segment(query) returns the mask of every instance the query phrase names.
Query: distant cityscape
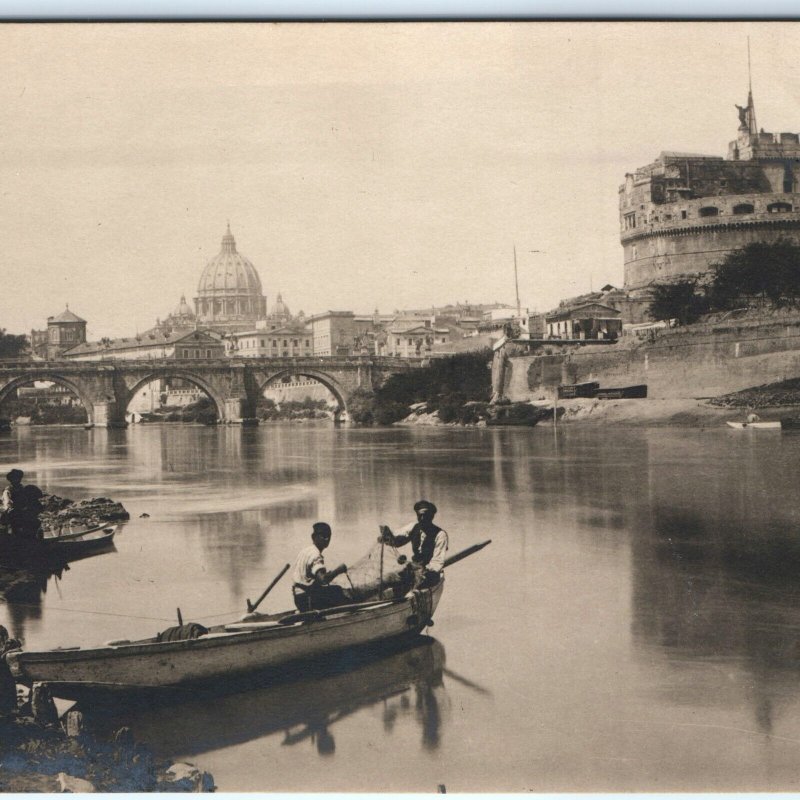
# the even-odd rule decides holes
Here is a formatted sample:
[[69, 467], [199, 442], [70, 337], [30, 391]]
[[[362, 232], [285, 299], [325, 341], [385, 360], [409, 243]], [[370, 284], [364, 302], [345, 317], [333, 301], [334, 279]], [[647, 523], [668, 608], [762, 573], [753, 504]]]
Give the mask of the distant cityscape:
[[[87, 342], [86, 321], [68, 307], [48, 320], [45, 328], [30, 331], [30, 357], [41, 360], [191, 359], [319, 357], [370, 355], [406, 358], [431, 358], [496, 347], [505, 340], [563, 344], [601, 339], [613, 341], [665, 324], [650, 317], [649, 310], [654, 286], [686, 279], [702, 282], [725, 255], [753, 241], [773, 242], [783, 237], [800, 244], [800, 135], [793, 133], [771, 134], [757, 127], [754, 100], [749, 92], [746, 106], [738, 107], [739, 125], [736, 138], [728, 144], [727, 157], [663, 151], [653, 163], [627, 174], [619, 190], [620, 239], [624, 256], [624, 282], [621, 288], [606, 284], [598, 290], [563, 300], [550, 312], [531, 311], [520, 303], [457, 303], [423, 309], [381, 311], [327, 310], [308, 315], [292, 311], [279, 291], [269, 303], [257, 267], [239, 251], [229, 224], [218, 252], [203, 268], [191, 303], [182, 295], [173, 310], [147, 330], [125, 337]], [[152, 406], [165, 390], [175, 395], [170, 399], [189, 402], [197, 392], [179, 383], [171, 387], [156, 387], [146, 402]], [[283, 390], [306, 390], [313, 382], [298, 376], [284, 382]]]

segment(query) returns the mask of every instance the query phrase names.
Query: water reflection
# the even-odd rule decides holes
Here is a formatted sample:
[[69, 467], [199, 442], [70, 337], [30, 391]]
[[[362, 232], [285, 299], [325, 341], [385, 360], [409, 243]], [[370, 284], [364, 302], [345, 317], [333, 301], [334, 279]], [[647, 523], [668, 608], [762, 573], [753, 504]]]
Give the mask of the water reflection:
[[[766, 519], [756, 528], [736, 526], [729, 517], [713, 518], [670, 507], [656, 506], [653, 510], [653, 533], [640, 535], [633, 541], [633, 634], [641, 644], [661, 650], [673, 670], [686, 672], [693, 663], [746, 670], [754, 721], [764, 733], [772, 732], [775, 714], [800, 691], [800, 593], [794, 577], [800, 567], [800, 547], [795, 539]], [[709, 685], [695, 681], [669, 685], [670, 700], [688, 704], [726, 702], [724, 683], [709, 691]]]
[[441, 643], [428, 637], [419, 637], [409, 646], [388, 645], [353, 651], [296, 668], [293, 675], [267, 676], [272, 685], [258, 686], [258, 677], [236, 685], [237, 695], [203, 694], [185, 702], [170, 702], [163, 699], [138, 700], [135, 709], [104, 709], [95, 704], [83, 704], [95, 730], [106, 732], [121, 724], [129, 725], [138, 738], [163, 755], [195, 755], [270, 736], [279, 736], [281, 746], [291, 747], [309, 742], [319, 756], [330, 757], [337, 753], [336, 728], [344, 720], [368, 709], [380, 708], [383, 730], [389, 735], [401, 721], [412, 720], [420, 729], [420, 746], [427, 751], [435, 751], [440, 745], [443, 708], [446, 704], [443, 676], [445, 653]]
[[41, 620], [43, 598], [51, 578], [56, 582], [60, 580], [64, 572], [70, 569], [68, 565], [51, 568], [27, 569], [15, 568], [0, 564], [0, 598], [4, 601], [8, 614], [9, 627], [15, 638], [24, 639], [27, 622]]

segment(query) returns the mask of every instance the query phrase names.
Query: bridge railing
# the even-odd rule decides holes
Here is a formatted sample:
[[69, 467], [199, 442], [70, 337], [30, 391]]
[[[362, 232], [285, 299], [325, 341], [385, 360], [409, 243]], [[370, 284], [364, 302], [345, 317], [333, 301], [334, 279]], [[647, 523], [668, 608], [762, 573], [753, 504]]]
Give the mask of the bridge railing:
[[338, 364], [351, 365], [366, 365], [375, 364], [400, 367], [411, 365], [417, 365], [426, 359], [422, 358], [406, 358], [395, 356], [354, 355], [350, 356], [251, 357], [225, 357], [213, 359], [191, 358], [127, 359], [123, 358], [105, 357], [98, 359], [73, 359], [43, 360], [12, 358], [0, 359], [0, 367], [24, 367], [29, 369], [40, 370], [98, 366], [123, 366], [128, 368], [145, 367], [152, 368], [168, 366], [185, 368], [190, 367], [203, 367], [273, 365], [281, 365], [303, 367], [317, 366], [323, 368]]

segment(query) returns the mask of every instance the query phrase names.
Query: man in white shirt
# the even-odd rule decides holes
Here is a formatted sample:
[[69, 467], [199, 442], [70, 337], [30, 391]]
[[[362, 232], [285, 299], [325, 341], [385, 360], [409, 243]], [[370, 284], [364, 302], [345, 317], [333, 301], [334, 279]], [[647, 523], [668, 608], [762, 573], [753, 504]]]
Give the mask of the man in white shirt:
[[323, 609], [347, 603], [342, 587], [329, 585], [331, 580], [347, 570], [344, 564], [331, 571], [326, 571], [323, 552], [329, 545], [332, 533], [330, 525], [324, 522], [316, 522], [312, 529], [312, 544], [300, 551], [295, 562], [293, 574], [293, 595], [296, 607], [302, 612], [314, 609]]
[[432, 522], [438, 508], [431, 502], [426, 500], [420, 500], [413, 506], [418, 520], [407, 525], [396, 534], [392, 534], [386, 527], [383, 541], [396, 547], [400, 547], [410, 542], [413, 550], [412, 561], [419, 571], [416, 583], [417, 588], [429, 588], [439, 583], [444, 567], [445, 554], [448, 548], [448, 533]]

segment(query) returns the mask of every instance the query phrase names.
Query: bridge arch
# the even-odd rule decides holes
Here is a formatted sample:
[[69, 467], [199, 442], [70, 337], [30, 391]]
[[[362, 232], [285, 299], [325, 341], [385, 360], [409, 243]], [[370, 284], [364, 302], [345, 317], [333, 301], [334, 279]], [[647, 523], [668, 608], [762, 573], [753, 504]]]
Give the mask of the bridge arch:
[[259, 395], [263, 396], [264, 391], [281, 379], [288, 376], [302, 376], [316, 380], [332, 393], [340, 408], [335, 413], [334, 420], [338, 422], [347, 417], [348, 412], [347, 401], [348, 394], [339, 382], [324, 372], [313, 368], [299, 367], [283, 368], [271, 374], [259, 384]]
[[193, 372], [178, 368], [165, 366], [164, 368], [155, 369], [140, 377], [128, 389], [127, 395], [122, 405], [122, 410], [124, 414], [130, 403], [139, 391], [145, 386], [155, 381], [165, 379], [178, 379], [186, 381], [196, 386], [204, 392], [214, 403], [219, 421], [225, 421], [225, 406], [224, 399], [212, 384]]
[[21, 373], [16, 377], [12, 378], [0, 388], [0, 408], [9, 397], [17, 389], [33, 382], [51, 382], [67, 388], [77, 396], [86, 411], [88, 424], [94, 423], [95, 411], [94, 403], [89, 394], [80, 382], [63, 377], [56, 372], [51, 373], [47, 372], [42, 373], [37, 370], [36, 374], [29, 374]]

